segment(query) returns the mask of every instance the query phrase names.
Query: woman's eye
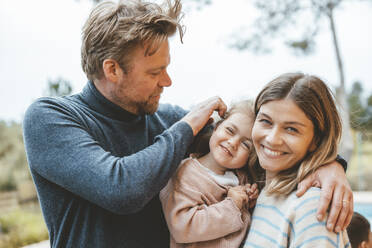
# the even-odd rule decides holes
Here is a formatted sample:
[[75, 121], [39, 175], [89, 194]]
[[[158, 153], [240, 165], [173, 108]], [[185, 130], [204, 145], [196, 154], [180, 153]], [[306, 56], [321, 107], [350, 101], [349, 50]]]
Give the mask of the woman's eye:
[[291, 127], [287, 127], [286, 130], [290, 132], [294, 132], [298, 133], [298, 130], [295, 128]]
[[271, 122], [269, 120], [265, 119], [261, 119], [258, 121], [264, 124], [269, 124], [270, 126]]

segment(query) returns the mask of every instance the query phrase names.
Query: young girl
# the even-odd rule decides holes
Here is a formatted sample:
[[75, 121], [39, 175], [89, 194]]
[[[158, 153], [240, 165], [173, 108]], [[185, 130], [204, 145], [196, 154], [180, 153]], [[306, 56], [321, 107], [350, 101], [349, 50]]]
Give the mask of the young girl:
[[252, 164], [255, 160], [254, 150], [251, 138], [251, 131], [254, 119], [253, 107], [250, 101], [243, 101], [234, 105], [226, 114], [224, 119], [218, 122], [209, 140], [209, 152], [198, 158], [188, 158], [183, 161], [174, 176], [170, 180], [167, 185], [160, 193], [163, 210], [171, 235], [170, 247], [227, 247], [231, 248], [239, 247], [245, 236], [250, 219], [249, 206], [251, 207], [258, 195], [257, 186], [248, 184], [248, 174], [239, 169], [248, 164]]
[[[316, 216], [316, 210], [319, 204], [320, 191], [317, 187], [309, 190], [300, 198], [296, 197], [294, 190], [299, 182], [322, 165], [333, 161], [337, 154], [337, 147], [341, 134], [341, 122], [331, 94], [325, 83], [318, 78], [300, 73], [282, 75], [272, 81], [261, 91], [256, 100], [255, 105], [256, 119], [252, 131], [252, 138], [260, 166], [264, 169], [266, 185], [258, 198], [248, 236], [244, 244], [244, 248], [253, 247], [346, 247], [350, 246], [346, 231], [335, 233], [326, 230], [325, 222], [318, 222]], [[344, 205], [353, 199], [345, 200]]]

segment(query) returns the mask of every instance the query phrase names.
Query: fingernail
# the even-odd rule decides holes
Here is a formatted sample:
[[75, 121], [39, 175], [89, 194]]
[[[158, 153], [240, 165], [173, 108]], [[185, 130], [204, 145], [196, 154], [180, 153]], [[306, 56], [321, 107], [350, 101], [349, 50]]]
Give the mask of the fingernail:
[[337, 231], [337, 233], [341, 231], [340, 227], [338, 226], [336, 226], [335, 231], [336, 233]]
[[323, 218], [323, 215], [322, 214], [319, 214], [318, 213], [317, 218], [320, 222]]
[[331, 230], [333, 229], [333, 225], [332, 224], [328, 224], [327, 227], [330, 231]]

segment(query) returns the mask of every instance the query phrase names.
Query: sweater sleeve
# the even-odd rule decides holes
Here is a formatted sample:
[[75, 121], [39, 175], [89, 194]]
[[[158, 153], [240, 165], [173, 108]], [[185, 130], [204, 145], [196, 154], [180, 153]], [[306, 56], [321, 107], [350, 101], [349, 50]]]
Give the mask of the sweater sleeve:
[[311, 188], [303, 197], [299, 198], [295, 208], [294, 231], [294, 245], [290, 246], [297, 247], [308, 248], [313, 247], [336, 248], [340, 248], [349, 247], [350, 245], [347, 234], [345, 230], [339, 233], [330, 232], [326, 228], [326, 221], [319, 222], [316, 217], [316, 212], [319, 205], [320, 194], [320, 190], [317, 188]]
[[96, 140], [90, 135], [89, 131], [73, 113], [70, 109], [52, 100], [43, 99], [36, 102], [30, 106], [25, 115], [23, 124], [25, 147], [30, 168], [34, 173], [76, 195], [112, 212], [119, 214], [128, 214], [140, 211], [163, 187], [176, 169], [176, 165], [184, 158], [185, 152], [192, 141], [193, 135], [191, 127], [185, 122], [177, 122], [155, 138], [154, 144], [142, 150], [128, 156], [120, 157], [115, 156], [109, 151], [104, 150]]
[[[176, 183], [181, 186], [174, 187], [175, 177], [172, 178], [164, 189], [160, 192], [160, 199], [162, 203], [164, 213], [170, 232], [177, 243], [192, 243], [217, 239], [240, 230], [244, 225], [240, 210], [235, 204], [231, 198], [226, 198], [219, 202], [209, 205], [206, 204], [205, 200], [206, 196], [201, 192], [193, 187], [193, 183], [186, 177], [178, 178], [182, 181]], [[203, 190], [208, 191], [208, 188], [203, 188]], [[202, 183], [198, 186], [203, 187]], [[193, 174], [196, 178], [199, 176]]]

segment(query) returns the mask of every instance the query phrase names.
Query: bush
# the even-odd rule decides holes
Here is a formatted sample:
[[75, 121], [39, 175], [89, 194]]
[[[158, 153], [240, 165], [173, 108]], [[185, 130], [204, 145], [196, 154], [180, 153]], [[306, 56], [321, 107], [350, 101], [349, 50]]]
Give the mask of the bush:
[[10, 213], [0, 216], [0, 224], [3, 233], [0, 237], [0, 248], [14, 248], [23, 246], [39, 242], [48, 239], [48, 233], [42, 215], [40, 211], [35, 212], [34, 210], [23, 210], [19, 209]]
[[0, 192], [3, 191], [11, 191], [16, 190], [17, 187], [15, 179], [11, 171], [6, 174], [4, 172], [4, 176], [0, 177]]

